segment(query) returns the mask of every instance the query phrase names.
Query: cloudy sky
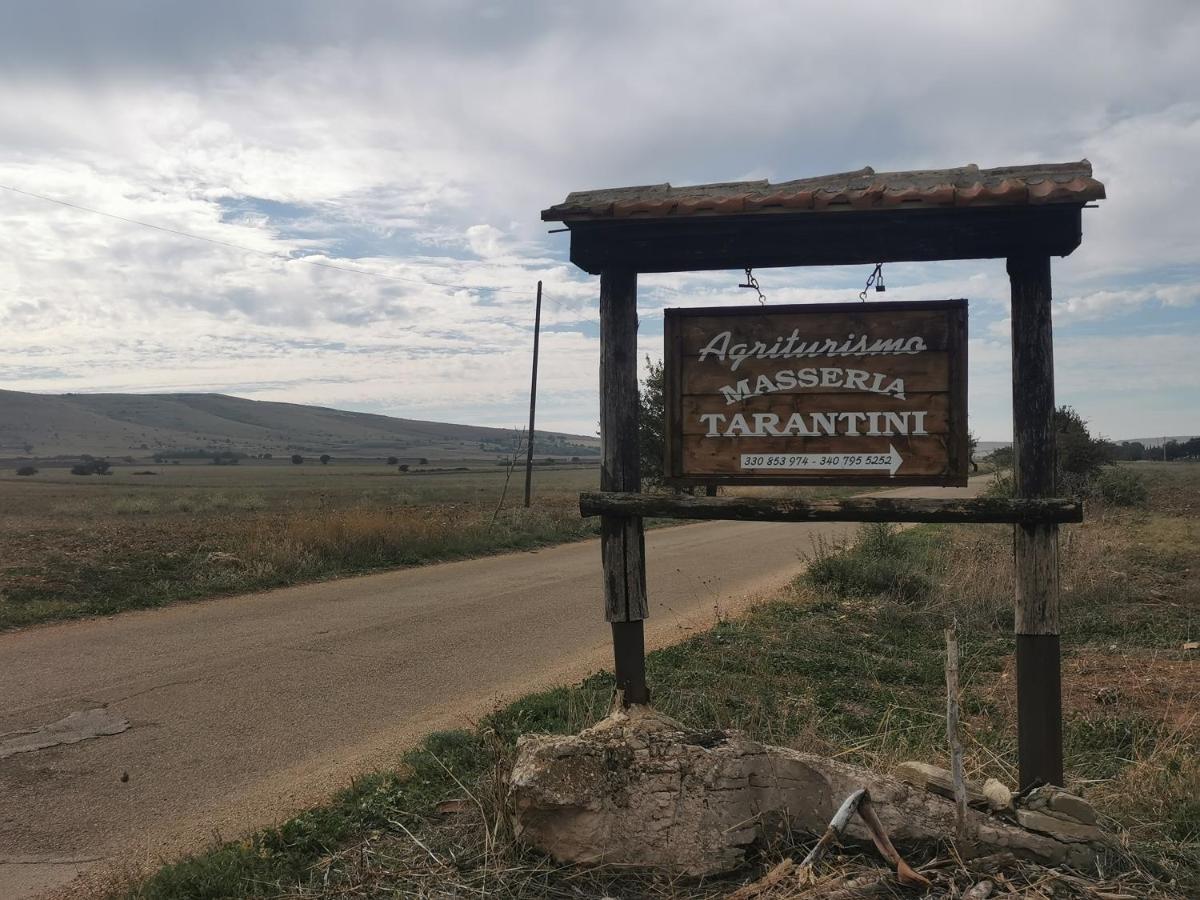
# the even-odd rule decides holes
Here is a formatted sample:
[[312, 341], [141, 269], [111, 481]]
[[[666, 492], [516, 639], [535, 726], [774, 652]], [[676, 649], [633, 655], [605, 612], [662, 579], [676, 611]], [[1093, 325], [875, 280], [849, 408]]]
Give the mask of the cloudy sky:
[[[1085, 214], [1083, 246], [1054, 265], [1058, 399], [1076, 406], [1100, 431], [1114, 438], [1200, 432], [1200, 21], [1194, 2], [1017, 3], [583, 2], [225, 2], [0, 0], [0, 388], [34, 391], [213, 391], [425, 418], [514, 427], [525, 417], [535, 282], [546, 283], [539, 426], [586, 433], [596, 431], [597, 281], [569, 266], [566, 234], [548, 234], [537, 213], [575, 189], [654, 183], [797, 178], [871, 165], [878, 170], [1090, 159], [1110, 198]], [[971, 425], [984, 440], [1010, 437], [1007, 277], [998, 261], [886, 266], [887, 299], [971, 299]], [[640, 338], [644, 354], [660, 356], [662, 307], [752, 302], [731, 272], [642, 278]], [[855, 300], [869, 271], [856, 268], [758, 271], [769, 302]], [[161, 231], [36, 198], [31, 193], [158, 226]]]

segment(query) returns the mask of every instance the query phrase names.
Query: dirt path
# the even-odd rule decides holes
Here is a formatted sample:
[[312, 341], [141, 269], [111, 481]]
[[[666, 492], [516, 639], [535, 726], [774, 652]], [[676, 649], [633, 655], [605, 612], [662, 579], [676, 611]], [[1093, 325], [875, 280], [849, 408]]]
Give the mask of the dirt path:
[[[610, 666], [609, 629], [603, 621], [598, 542], [590, 541], [536, 551], [417, 568], [0, 635], [0, 898], [27, 896], [69, 881], [77, 873], [116, 859], [138, 864], [202, 845], [217, 832], [228, 836], [278, 820], [327, 796], [359, 772], [394, 764], [399, 752], [429, 731], [466, 724], [504, 700]], [[648, 584], [652, 605], [646, 636], [651, 647], [671, 643], [739, 608], [789, 582], [818, 537], [835, 540], [852, 534], [856, 526], [713, 522], [653, 531], [647, 535]], [[26, 733], [100, 706], [108, 711], [60, 724], [59, 732], [115, 731], [128, 719], [128, 729], [33, 751], [7, 752], [3, 749], [46, 742]], [[951, 496], [974, 493], [967, 490], [909, 489], [897, 494]]]

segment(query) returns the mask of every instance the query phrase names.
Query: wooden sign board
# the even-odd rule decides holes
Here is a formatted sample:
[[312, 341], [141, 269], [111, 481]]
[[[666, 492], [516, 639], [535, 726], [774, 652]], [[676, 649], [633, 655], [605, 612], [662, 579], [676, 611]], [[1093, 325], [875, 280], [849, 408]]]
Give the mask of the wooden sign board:
[[675, 484], [727, 484], [966, 485], [968, 470], [966, 300], [670, 309], [665, 317], [666, 481]]

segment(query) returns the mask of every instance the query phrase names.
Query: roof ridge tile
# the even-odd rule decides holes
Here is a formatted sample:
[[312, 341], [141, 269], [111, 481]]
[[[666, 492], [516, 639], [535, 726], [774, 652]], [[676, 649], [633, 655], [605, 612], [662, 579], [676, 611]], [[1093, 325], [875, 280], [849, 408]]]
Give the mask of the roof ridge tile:
[[573, 221], [617, 218], [661, 218], [703, 215], [738, 215], [793, 211], [991, 205], [1023, 205], [1053, 203], [1082, 203], [1105, 198], [1105, 185], [1093, 178], [1091, 163], [1084, 158], [1077, 162], [1027, 164], [983, 169], [972, 163], [956, 168], [879, 172], [868, 166], [854, 171], [774, 183], [766, 179], [736, 182], [720, 182], [674, 187], [671, 183], [571, 192], [564, 202], [543, 211], [542, 218], [549, 221]]

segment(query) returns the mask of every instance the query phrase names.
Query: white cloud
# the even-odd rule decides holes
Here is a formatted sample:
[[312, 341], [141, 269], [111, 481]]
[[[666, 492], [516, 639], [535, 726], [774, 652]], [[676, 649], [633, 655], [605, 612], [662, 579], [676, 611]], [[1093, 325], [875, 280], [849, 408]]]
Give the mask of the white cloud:
[[1163, 285], [1151, 284], [1132, 289], [1102, 290], [1067, 297], [1055, 304], [1054, 317], [1058, 324], [1102, 320], [1134, 312], [1166, 308], [1182, 309], [1194, 306], [1200, 298], [1200, 283]]
[[[1186, 3], [1015, 3], [1003, 17], [972, 4], [925, 3], [799, 8], [792, 4], [691, 2], [585, 4], [364, 3], [345, 9], [312, 2], [244, 4], [217, 0], [203, 7], [167, 6], [153, 19], [84, 2], [70, 6], [76, 32], [62, 32], [63, 13], [41, 3], [14, 7], [0, 44], [0, 128], [7, 138], [0, 182], [277, 256], [202, 243], [0, 191], [0, 384], [17, 389], [229, 389], [256, 396], [508, 423], [522, 418], [535, 281], [546, 283], [542, 408], [547, 426], [590, 428], [595, 419], [596, 283], [563, 261], [566, 235], [547, 236], [536, 212], [573, 189], [639, 183], [794, 177], [869, 165], [880, 168], [1091, 158], [1111, 197], [1085, 215], [1083, 247], [1055, 266], [1056, 319], [1066, 348], [1076, 326], [1094, 329], [1133, 312], [1146, 332], [1164, 312], [1194, 323], [1200, 260], [1191, 198], [1198, 190], [1200, 9]], [[887, 266], [888, 299], [972, 298], [972, 418], [985, 438], [1007, 428], [1007, 284], [1002, 261]], [[643, 277], [641, 348], [656, 356], [661, 307], [751, 302], [733, 272]], [[757, 272], [770, 303], [855, 300], [867, 271], [860, 268]], [[1132, 356], [1122, 362], [1127, 383], [1157, 384], [1158, 359]], [[1063, 350], [1059, 382], [1069, 389], [1093, 364]], [[300, 255], [389, 277], [365, 277], [285, 259]], [[1135, 417], [1145, 405], [1114, 390], [1113, 409]], [[1194, 397], [1178, 414], [1200, 417]]]

